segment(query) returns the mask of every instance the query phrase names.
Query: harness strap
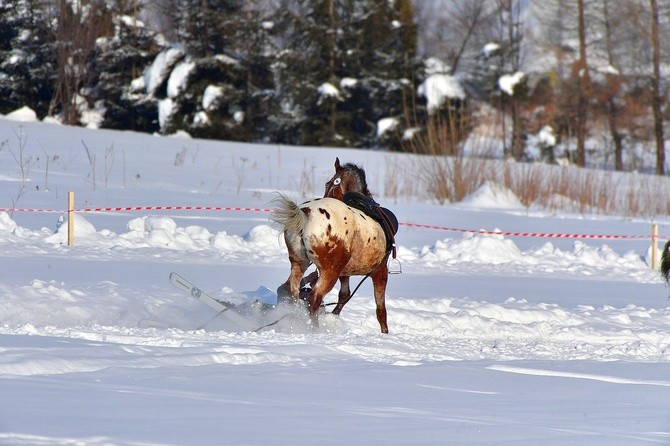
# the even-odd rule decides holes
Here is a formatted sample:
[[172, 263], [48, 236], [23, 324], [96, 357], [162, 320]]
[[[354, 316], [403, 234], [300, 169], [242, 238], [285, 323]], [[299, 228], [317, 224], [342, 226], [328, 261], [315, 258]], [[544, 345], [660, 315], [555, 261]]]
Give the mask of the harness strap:
[[[396, 248], [395, 237], [392, 223], [388, 215], [383, 210], [381, 207], [377, 207], [376, 210], [377, 214], [381, 219], [383, 223], [382, 227], [386, 235], [387, 242], [390, 242], [393, 259], [396, 259]], [[387, 255], [388, 258], [388, 252]]]
[[382, 260], [374, 269], [367, 273], [351, 293], [350, 292], [349, 298], [347, 301], [351, 299], [362, 284], [366, 279], [384, 264], [388, 261], [389, 254], [391, 253], [391, 250], [387, 250], [386, 254]]

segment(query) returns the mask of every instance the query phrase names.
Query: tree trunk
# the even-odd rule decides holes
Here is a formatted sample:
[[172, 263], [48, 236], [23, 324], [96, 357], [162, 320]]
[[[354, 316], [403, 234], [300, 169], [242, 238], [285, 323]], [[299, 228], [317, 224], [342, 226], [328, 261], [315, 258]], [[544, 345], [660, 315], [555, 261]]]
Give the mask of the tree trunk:
[[652, 103], [653, 116], [654, 122], [654, 131], [656, 142], [656, 175], [664, 175], [665, 171], [665, 151], [664, 134], [662, 110], [662, 100], [660, 92], [660, 60], [659, 23], [659, 14], [657, 0], [650, 0], [652, 16], [651, 36], [653, 49]]
[[579, 86], [576, 121], [577, 151], [577, 157], [576, 162], [578, 166], [584, 167], [586, 163], [585, 154], [586, 126], [588, 97], [587, 96], [590, 85], [590, 81], [586, 53], [586, 31], [584, 13], [584, 0], [578, 0], [578, 22], [579, 48], [580, 54], [576, 74], [578, 77]]
[[[614, 166], [616, 171], [623, 171], [623, 150], [621, 134], [618, 132], [617, 121], [618, 108], [613, 97], [618, 89], [618, 84], [615, 78], [619, 74], [608, 74], [606, 86], [607, 96], [606, 111], [609, 130], [614, 147]], [[609, 7], [609, 0], [604, 0], [603, 5], [603, 14], [606, 38], [606, 48], [609, 66], [614, 67], [614, 54], [612, 42], [612, 25], [610, 20]]]
[[[336, 41], [337, 27], [334, 0], [329, 0], [328, 6], [329, 24], [328, 36], [329, 66], [329, 82], [336, 82], [335, 70], [336, 68]], [[336, 140], [337, 130], [337, 101], [335, 97], [330, 107], [330, 115], [329, 124], [331, 133], [330, 137], [332, 142]]]

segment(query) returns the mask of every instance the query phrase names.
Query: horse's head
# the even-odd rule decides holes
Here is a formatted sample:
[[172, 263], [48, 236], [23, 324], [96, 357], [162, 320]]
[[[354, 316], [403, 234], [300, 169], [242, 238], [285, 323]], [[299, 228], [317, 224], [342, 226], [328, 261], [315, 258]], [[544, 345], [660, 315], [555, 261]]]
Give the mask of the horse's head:
[[343, 200], [345, 192], [358, 192], [370, 197], [372, 195], [368, 189], [364, 170], [360, 167], [351, 163], [347, 163], [342, 166], [338, 158], [336, 158], [335, 165], [335, 174], [325, 185], [325, 189], [324, 198], [327, 197]]

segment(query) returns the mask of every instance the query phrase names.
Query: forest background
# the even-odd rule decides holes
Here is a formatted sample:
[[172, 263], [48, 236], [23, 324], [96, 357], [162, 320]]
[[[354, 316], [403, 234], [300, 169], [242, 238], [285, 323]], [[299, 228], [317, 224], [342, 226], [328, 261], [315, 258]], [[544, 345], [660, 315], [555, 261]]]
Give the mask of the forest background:
[[644, 170], [640, 151], [655, 154], [653, 173], [666, 174], [664, 125], [668, 118], [667, 102], [670, 50], [660, 45], [670, 37], [670, 2], [666, 0], [318, 0], [0, 0], [0, 113], [6, 114], [25, 106], [34, 111], [38, 119], [54, 119], [63, 124], [167, 134], [186, 132], [192, 137], [295, 145], [370, 148], [438, 155], [473, 155], [525, 161], [539, 161], [631, 171]]

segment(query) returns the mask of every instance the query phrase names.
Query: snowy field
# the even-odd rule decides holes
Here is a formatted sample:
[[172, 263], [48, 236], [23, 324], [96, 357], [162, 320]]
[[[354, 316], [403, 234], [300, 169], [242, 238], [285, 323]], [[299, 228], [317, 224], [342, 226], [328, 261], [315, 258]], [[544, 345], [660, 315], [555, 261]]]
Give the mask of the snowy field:
[[[520, 206], [511, 195], [487, 186], [461, 204], [439, 205], [407, 197], [384, 197], [388, 173], [410, 159], [382, 152], [251, 145], [161, 137], [0, 119], [0, 207], [30, 209], [0, 215], [0, 444], [17, 445], [321, 445], [362, 444], [629, 445], [670, 444], [670, 291], [649, 267], [650, 221], [549, 213]], [[289, 265], [280, 232], [269, 224], [267, 211], [277, 189], [300, 199], [320, 196], [336, 157], [363, 165], [377, 200], [394, 211], [401, 222], [437, 226], [429, 228], [402, 225], [397, 236], [402, 274], [390, 276], [387, 295], [390, 334], [382, 335], [375, 317], [371, 284], [365, 283], [340, 316], [322, 315], [319, 330], [311, 330], [303, 310], [282, 305], [266, 313], [253, 312], [246, 318], [254, 328], [288, 314], [279, 324], [259, 332], [245, 331], [215, 314], [210, 308], [173, 287], [167, 277], [175, 270], [216, 297], [241, 303], [262, 284], [273, 289], [287, 278]], [[139, 206], [141, 211], [78, 212], [75, 245], [68, 248], [61, 212], [34, 212], [66, 209], [68, 190], [77, 193], [75, 208]], [[639, 236], [621, 239], [557, 239], [479, 234], [445, 229]], [[260, 208], [252, 211], [157, 211], [146, 207], [179, 205]], [[659, 220], [661, 237], [670, 235], [669, 218]], [[325, 301], [336, 300], [336, 290]]]

